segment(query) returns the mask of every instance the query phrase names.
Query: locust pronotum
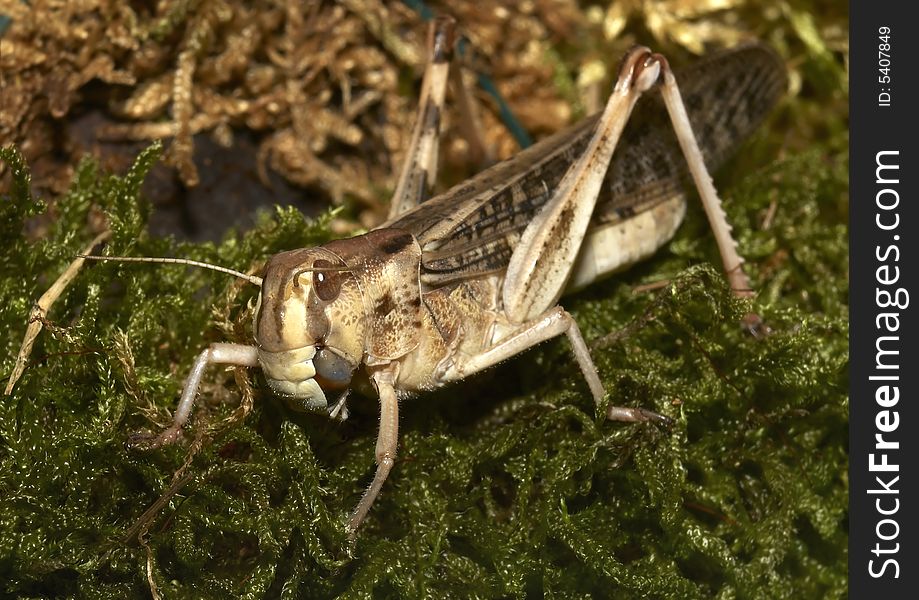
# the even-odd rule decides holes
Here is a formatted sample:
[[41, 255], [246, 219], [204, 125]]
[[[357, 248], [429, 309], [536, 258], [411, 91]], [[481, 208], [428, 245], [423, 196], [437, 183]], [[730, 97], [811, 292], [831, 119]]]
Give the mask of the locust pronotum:
[[[623, 59], [605, 111], [547, 139], [438, 196], [426, 199], [436, 177], [440, 115], [447, 85], [453, 39], [453, 21], [442, 17], [432, 24], [420, 104], [410, 148], [393, 197], [388, 221], [365, 235], [271, 256], [261, 277], [180, 259], [108, 257], [104, 260], [168, 262], [217, 268], [261, 287], [253, 325], [254, 345], [215, 343], [199, 354], [185, 383], [171, 426], [148, 444], [153, 447], [176, 441], [190, 414], [205, 368], [213, 363], [261, 368], [274, 392], [310, 409], [345, 418], [345, 399], [355, 371], [363, 366], [380, 399], [380, 422], [376, 450], [377, 471], [348, 522], [353, 537], [393, 467], [397, 449], [399, 398], [457, 381], [495, 365], [543, 341], [565, 333], [595, 402], [603, 399], [604, 389], [576, 321], [557, 303], [563, 294], [646, 257], [671, 238], [686, 212], [680, 181], [687, 168], [705, 206], [732, 289], [741, 296], [752, 293], [705, 163], [719, 164], [766, 115], [786, 86], [782, 62], [764, 46], [750, 45], [720, 54], [687, 71], [680, 79], [693, 119], [688, 114], [667, 60], [643, 47], [632, 48]], [[608, 418], [640, 422], [663, 417], [639, 408], [610, 407]], [[615, 162], [612, 156], [639, 98], [649, 90], [624, 138]], [[7, 389], [8, 394], [22, 368], [19, 363]], [[20, 363], [32, 344], [27, 333]]]

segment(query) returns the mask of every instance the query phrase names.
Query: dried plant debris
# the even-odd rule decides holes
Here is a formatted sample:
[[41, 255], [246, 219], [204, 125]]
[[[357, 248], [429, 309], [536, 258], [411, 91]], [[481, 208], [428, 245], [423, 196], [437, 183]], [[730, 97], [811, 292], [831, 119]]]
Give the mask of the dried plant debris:
[[[572, 0], [434, 3], [351, 0], [339, 2], [176, 0], [145, 4], [98, 0], [40, 0], [5, 3], [6, 32], [0, 38], [0, 145], [17, 144], [33, 167], [36, 189], [63, 193], [78, 157], [89, 150], [106, 158], [107, 166], [123, 170], [143, 145], [123, 143], [168, 139], [166, 158], [182, 183], [151, 192], [155, 204], [162, 204], [201, 182], [201, 168], [242, 170], [262, 185], [261, 195], [295, 196], [278, 187], [269, 172], [278, 172], [320, 206], [348, 201], [365, 226], [378, 222], [408, 141], [424, 54], [425, 15], [439, 11], [454, 15], [471, 44], [462, 61], [469, 67], [466, 77], [475, 86], [472, 69], [488, 76], [525, 129], [537, 136], [552, 132], [601, 105], [619, 55], [637, 40], [677, 55], [682, 48], [696, 54], [752, 37], [768, 38], [793, 54], [801, 44], [825, 63], [848, 48], [839, 20], [820, 27], [805, 12], [783, 4], [746, 1], [675, 0], [664, 2], [633, 0], [583, 8]], [[447, 172], [461, 178], [479, 166], [462, 131], [463, 122], [451, 104], [444, 126]], [[492, 98], [478, 87], [483, 136], [492, 156], [502, 159], [518, 151], [517, 143], [501, 122]], [[218, 187], [207, 190], [212, 196], [234, 191]], [[792, 57], [793, 70], [802, 65]]]
[[[844, 596], [846, 583], [847, 135], [845, 7], [826, 1], [627, 0], [607, 5], [558, 0], [432, 3], [375, 1], [255, 3], [182, 0], [153, 3], [34, 1], [0, 5], [0, 240], [0, 308], [4, 379], [21, 368], [21, 376], [0, 403], [0, 597], [534, 597], [787, 598]], [[544, 345], [482, 377], [405, 403], [398, 465], [351, 551], [344, 523], [370, 477], [378, 414], [373, 400], [353, 394], [347, 423], [296, 413], [266, 391], [258, 371], [210, 371], [184, 443], [147, 453], [127, 450], [124, 443], [133, 432], [157, 430], [168, 417], [193, 357], [210, 341], [249, 342], [253, 291], [212, 272], [152, 265], [86, 264], [52, 305], [45, 301], [29, 360], [15, 361], [33, 306], [98, 235], [109, 237], [106, 252], [125, 255], [182, 256], [248, 271], [281, 250], [310, 246], [380, 218], [407, 143], [422, 69], [425, 9], [451, 12], [474, 49], [462, 61], [488, 76], [533, 138], [551, 133], [604, 101], [619, 55], [635, 41], [663, 50], [674, 63], [747, 37], [765, 38], [785, 57], [792, 77], [789, 98], [760, 135], [717, 178], [759, 294], [754, 306], [774, 330], [765, 340], [753, 340], [734, 325], [751, 306], [738, 302], [710, 263], [716, 252], [701, 211], [692, 207], [674, 242], [636, 269], [566, 300], [589, 341], [611, 402], [648, 407], [675, 417], [673, 429], [615, 424], [601, 419], [562, 341]], [[151, 235], [152, 224], [181, 194], [184, 210], [238, 228], [231, 187], [270, 205], [299, 195], [343, 207], [306, 220], [300, 210], [281, 207], [253, 218], [249, 232], [202, 244]], [[445, 183], [479, 168], [450, 97], [443, 154]], [[497, 159], [518, 148], [489, 93], [475, 85], [486, 146]], [[159, 231], [179, 233], [183, 216]]]
[[[266, 170], [273, 169], [297, 185], [317, 189], [329, 200], [339, 204], [345, 197], [377, 211], [406, 147], [415, 108], [415, 83], [423, 66], [425, 25], [421, 17], [403, 4], [356, 0], [341, 3], [185, 1], [156, 3], [155, 9], [121, 2], [53, 2], [13, 3], [8, 11], [11, 24], [3, 38], [3, 113], [0, 117], [0, 143], [17, 143], [32, 164], [68, 148], [57, 147], [67, 120], [91, 109], [102, 110], [106, 118], [88, 141], [89, 148], [111, 141], [169, 139], [167, 158], [186, 187], [194, 187], [201, 179], [195, 157], [196, 136], [207, 134], [230, 148], [240, 131], [254, 132], [258, 139], [254, 170], [267, 182]], [[502, 82], [512, 100], [528, 90], [514, 91], [522, 86], [543, 90], [533, 100], [552, 96], [551, 73], [539, 56], [552, 40], [547, 27], [539, 25], [539, 11], [520, 20], [518, 10], [496, 7], [484, 15], [469, 2], [455, 11], [460, 18], [478, 15], [468, 26], [491, 20], [490, 28], [475, 32], [487, 56], [514, 55], [530, 45], [529, 58], [497, 66], [496, 80], [513, 70], [519, 79]], [[555, 96], [555, 121], [543, 109], [534, 129], [554, 130], [565, 124], [565, 105]], [[508, 135], [492, 133], [489, 140], [503, 157], [515, 151]], [[63, 168], [58, 174], [50, 167], [36, 169], [37, 177], [68, 179], [70, 174]], [[42, 189], [63, 190], [60, 181], [35, 181]], [[567, 31], [572, 31], [578, 13], [568, 6]], [[500, 31], [513, 22], [513, 35], [504, 42]], [[555, 14], [552, 5], [541, 11]]]

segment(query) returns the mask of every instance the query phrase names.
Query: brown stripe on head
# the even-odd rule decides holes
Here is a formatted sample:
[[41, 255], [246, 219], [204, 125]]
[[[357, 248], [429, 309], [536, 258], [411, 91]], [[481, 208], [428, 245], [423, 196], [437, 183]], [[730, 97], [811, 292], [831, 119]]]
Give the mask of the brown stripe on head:
[[261, 294], [255, 318], [255, 335], [258, 346], [273, 353], [315, 344], [329, 331], [329, 324], [321, 308], [309, 306], [319, 299], [311, 292], [313, 285], [313, 266], [316, 261], [322, 261], [329, 265], [336, 257], [320, 248], [294, 250], [277, 254], [267, 262]]

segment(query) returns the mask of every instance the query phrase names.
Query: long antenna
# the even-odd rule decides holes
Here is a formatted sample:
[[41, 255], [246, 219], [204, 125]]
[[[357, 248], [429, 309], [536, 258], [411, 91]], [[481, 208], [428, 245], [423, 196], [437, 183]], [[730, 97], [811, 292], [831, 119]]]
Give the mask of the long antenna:
[[237, 271], [232, 269], [194, 260], [178, 258], [148, 257], [118, 257], [87, 255], [79, 254], [78, 257], [91, 260], [121, 262], [139, 262], [150, 263], [179, 264], [208, 269], [232, 275], [245, 280], [257, 286], [261, 287], [263, 282], [262, 278]]

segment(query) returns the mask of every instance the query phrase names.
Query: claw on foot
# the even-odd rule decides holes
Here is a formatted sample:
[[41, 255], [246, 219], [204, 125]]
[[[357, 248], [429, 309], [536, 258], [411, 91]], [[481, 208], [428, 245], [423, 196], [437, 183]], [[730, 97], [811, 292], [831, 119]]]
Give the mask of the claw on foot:
[[640, 423], [647, 422], [653, 422], [662, 426], [669, 427], [673, 425], [673, 419], [664, 415], [642, 408], [635, 408], [614, 406], [610, 406], [607, 411], [607, 418], [611, 420]]
[[171, 427], [156, 435], [145, 432], [136, 432], [130, 435], [125, 443], [125, 447], [130, 450], [145, 451], [149, 451], [157, 449], [163, 446], [171, 444], [177, 441], [181, 435], [181, 429]]
[[765, 322], [761, 316], [755, 313], [749, 313], [741, 319], [741, 328], [755, 338], [760, 339], [767, 337], [772, 333], [772, 329]]

